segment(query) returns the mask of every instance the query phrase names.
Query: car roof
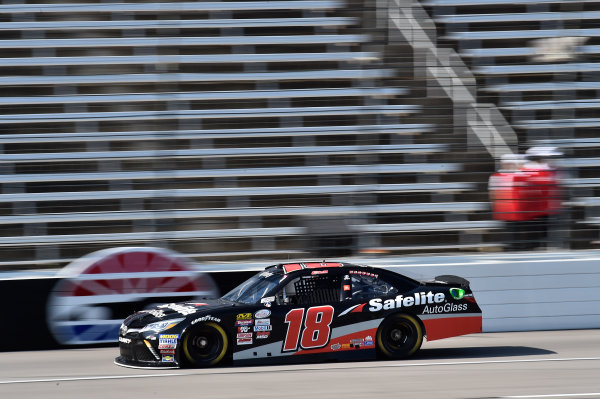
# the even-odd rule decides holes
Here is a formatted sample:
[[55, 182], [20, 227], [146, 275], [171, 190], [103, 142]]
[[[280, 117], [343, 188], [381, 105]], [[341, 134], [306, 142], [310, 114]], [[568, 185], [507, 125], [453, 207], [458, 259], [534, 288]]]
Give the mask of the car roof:
[[362, 274], [378, 278], [383, 278], [383, 280], [396, 286], [405, 286], [407, 285], [416, 287], [423, 283], [402, 274], [382, 268], [375, 267], [367, 265], [360, 265], [339, 261], [308, 261], [306, 262], [298, 262], [282, 263], [266, 267], [264, 271], [284, 276], [292, 277], [317, 274], [316, 271], [327, 270], [332, 272], [337, 271], [341, 273], [349, 272], [351, 275], [354, 270], [358, 274]]
[[283, 263], [267, 267], [265, 270], [273, 272], [275, 271], [286, 274], [297, 272], [308, 269], [317, 269], [340, 268], [348, 268], [367, 269], [371, 270], [375, 268], [368, 266], [357, 265], [351, 263], [332, 261], [324, 261], [320, 262], [310, 261], [305, 262], [299, 262]]

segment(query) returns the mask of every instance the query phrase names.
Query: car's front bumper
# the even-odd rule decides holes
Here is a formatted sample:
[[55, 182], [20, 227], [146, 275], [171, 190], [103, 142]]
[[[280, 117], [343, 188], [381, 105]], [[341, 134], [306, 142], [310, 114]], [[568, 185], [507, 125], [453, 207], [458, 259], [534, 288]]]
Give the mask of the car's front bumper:
[[175, 363], [169, 363], [165, 362], [165, 363], [157, 361], [155, 362], [137, 362], [122, 356], [118, 356], [120, 357], [115, 358], [114, 363], [120, 366], [132, 368], [155, 369], [175, 369], [181, 367]]
[[116, 364], [127, 367], [156, 368], [178, 368], [179, 364], [175, 353], [164, 353], [160, 351], [149, 341], [138, 335], [127, 334], [125, 337], [119, 336], [119, 347], [120, 355], [115, 360]]

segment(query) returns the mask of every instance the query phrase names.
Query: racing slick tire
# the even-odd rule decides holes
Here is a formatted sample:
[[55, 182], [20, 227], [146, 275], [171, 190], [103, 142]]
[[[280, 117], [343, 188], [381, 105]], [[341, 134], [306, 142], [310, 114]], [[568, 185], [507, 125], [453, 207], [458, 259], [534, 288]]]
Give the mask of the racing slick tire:
[[419, 322], [413, 316], [406, 314], [396, 314], [388, 317], [383, 321], [378, 329], [376, 337], [376, 346], [379, 357], [390, 359], [400, 359], [408, 357], [412, 355], [421, 347], [423, 340], [423, 330]]
[[182, 365], [185, 367], [205, 367], [214, 366], [222, 362], [229, 350], [229, 340], [227, 334], [221, 326], [213, 322], [207, 322], [192, 327], [185, 333], [182, 342], [181, 352], [182, 358]]

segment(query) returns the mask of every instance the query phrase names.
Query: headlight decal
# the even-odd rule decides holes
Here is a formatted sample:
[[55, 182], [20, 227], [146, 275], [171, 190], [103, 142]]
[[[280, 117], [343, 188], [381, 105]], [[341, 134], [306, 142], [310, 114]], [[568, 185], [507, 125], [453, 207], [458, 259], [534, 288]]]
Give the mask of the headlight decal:
[[142, 328], [141, 331], [142, 332], [150, 331], [159, 332], [169, 329], [173, 327], [185, 319], [186, 318], [180, 318], [176, 319], [173, 319], [161, 321], [153, 323], [151, 323]]

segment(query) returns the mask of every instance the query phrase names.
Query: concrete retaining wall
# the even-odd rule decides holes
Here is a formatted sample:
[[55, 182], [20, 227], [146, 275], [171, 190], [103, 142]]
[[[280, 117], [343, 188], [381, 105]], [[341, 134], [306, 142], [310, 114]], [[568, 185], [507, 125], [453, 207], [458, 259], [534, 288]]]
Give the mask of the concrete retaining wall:
[[[385, 267], [423, 280], [439, 275], [452, 274], [467, 278], [483, 311], [483, 332], [550, 330], [555, 329], [579, 329], [600, 328], [600, 251], [587, 251], [580, 253], [544, 253], [534, 254], [396, 258], [358, 259], [348, 259], [354, 263]], [[20, 278], [0, 279], [0, 300], [4, 307], [3, 316], [3, 327], [0, 331], [0, 350], [47, 349], [59, 346], [50, 335], [45, 322], [46, 303], [50, 291], [60, 279], [56, 277], [25, 278], [22, 273]], [[199, 266], [200, 271], [209, 271], [223, 294], [259, 270], [271, 263], [267, 261], [241, 265], [224, 264]]]
[[[600, 251], [588, 251], [578, 255], [559, 254], [541, 254], [531, 255], [462, 257], [463, 263], [452, 257], [435, 265], [430, 257], [423, 262], [414, 264], [387, 262], [392, 270], [422, 277], [430, 277], [446, 274], [454, 274], [468, 279], [483, 312], [483, 331], [488, 332], [600, 328]], [[381, 261], [371, 261], [374, 265]]]

